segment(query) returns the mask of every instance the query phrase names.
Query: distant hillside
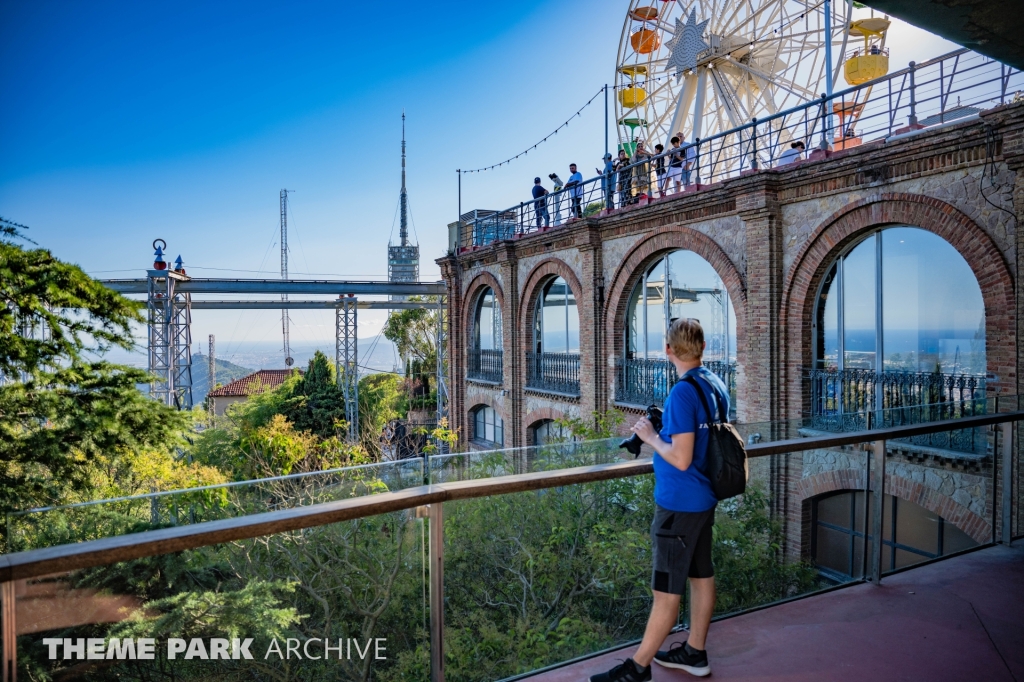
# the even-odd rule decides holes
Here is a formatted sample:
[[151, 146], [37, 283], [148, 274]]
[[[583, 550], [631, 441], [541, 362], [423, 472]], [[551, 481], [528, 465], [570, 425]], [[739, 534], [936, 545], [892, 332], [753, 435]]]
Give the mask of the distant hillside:
[[[192, 357], [193, 404], [201, 404], [205, 399], [207, 394], [210, 390], [207, 356], [198, 354]], [[253, 373], [255, 370], [245, 367], [217, 358], [215, 362], [216, 366], [216, 381], [218, 385], [223, 385]]]

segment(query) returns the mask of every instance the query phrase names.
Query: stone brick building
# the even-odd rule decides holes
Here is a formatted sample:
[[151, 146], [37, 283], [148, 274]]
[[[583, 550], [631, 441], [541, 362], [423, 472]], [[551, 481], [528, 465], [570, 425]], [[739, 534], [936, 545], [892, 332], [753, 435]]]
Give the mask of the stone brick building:
[[[448, 255], [438, 261], [449, 289], [452, 424], [467, 442], [475, 439], [477, 424], [501, 421], [504, 447], [533, 444], [550, 420], [566, 414], [583, 417], [612, 408], [637, 415], [641, 405], [620, 398], [628, 392], [621, 366], [631, 358], [637, 300], [655, 290], [638, 284], [667, 253], [690, 251], [712, 267], [730, 302], [735, 326], [725, 360], [735, 362], [735, 400], [739, 422], [777, 421], [813, 413], [809, 370], [832, 363], [824, 293], [842, 273], [857, 246], [894, 225], [916, 228], [955, 250], [973, 273], [984, 321], [973, 339], [953, 339], [937, 348], [927, 362], [959, 363], [976, 345], [984, 367], [974, 367], [984, 397], [1020, 393], [1018, 327], [1024, 316], [1018, 284], [1020, 224], [1024, 209], [1024, 104], [996, 107], [970, 119], [870, 143], [812, 161], [757, 171], [660, 199]], [[991, 510], [978, 507], [990, 462], [950, 455], [940, 448], [889, 453], [894, 463], [886, 492], [932, 511], [978, 542], [991, 534]], [[864, 466], [826, 453], [778, 458], [764, 474], [787, 526], [791, 554], [808, 554], [809, 499], [864, 486]], [[578, 339], [571, 323], [565, 350], [578, 345], [569, 390], [536, 380], [548, 324], [537, 308], [546, 304], [563, 281], [578, 312]], [[846, 349], [847, 366], [882, 361], [880, 352]], [[492, 293], [494, 318], [481, 337], [481, 295]], [[914, 294], [927, 306], [928, 290]], [[858, 311], [839, 313], [853, 319]]]

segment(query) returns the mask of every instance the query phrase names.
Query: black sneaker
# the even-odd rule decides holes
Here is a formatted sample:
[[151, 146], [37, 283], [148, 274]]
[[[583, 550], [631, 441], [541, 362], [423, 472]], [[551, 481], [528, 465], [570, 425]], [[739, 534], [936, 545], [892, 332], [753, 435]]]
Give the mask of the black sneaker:
[[708, 660], [706, 650], [696, 650], [685, 643], [674, 643], [668, 651], [659, 651], [654, 658], [654, 662], [664, 667], [680, 669], [693, 675], [702, 677], [709, 675], [711, 671]]
[[630, 658], [606, 672], [594, 675], [589, 678], [590, 682], [649, 682], [652, 678], [651, 667], [641, 668]]

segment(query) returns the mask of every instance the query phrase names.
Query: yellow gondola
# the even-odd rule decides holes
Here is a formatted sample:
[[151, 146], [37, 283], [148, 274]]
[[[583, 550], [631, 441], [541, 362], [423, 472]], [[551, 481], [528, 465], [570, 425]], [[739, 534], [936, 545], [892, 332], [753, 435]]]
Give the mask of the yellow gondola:
[[882, 46], [882, 40], [890, 24], [888, 18], [873, 17], [855, 21], [850, 24], [849, 32], [851, 36], [864, 37], [864, 47], [850, 52], [844, 64], [844, 78], [851, 85], [859, 85], [886, 75], [889, 69], [889, 61], [888, 50]]

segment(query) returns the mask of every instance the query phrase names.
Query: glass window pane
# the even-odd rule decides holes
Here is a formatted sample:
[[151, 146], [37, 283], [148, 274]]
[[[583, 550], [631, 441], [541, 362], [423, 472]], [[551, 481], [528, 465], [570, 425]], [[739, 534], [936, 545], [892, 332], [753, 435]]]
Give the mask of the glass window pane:
[[492, 408], [487, 407], [483, 409], [485, 418], [485, 440], [492, 442], [495, 440], [494, 421], [495, 414]]
[[495, 422], [494, 429], [495, 433], [494, 442], [502, 446], [504, 445], [504, 438], [503, 419], [495, 412]]
[[665, 320], [665, 261], [663, 260], [648, 272], [646, 285], [647, 299], [646, 311], [647, 315], [647, 357], [664, 358], [666, 318]]
[[931, 372], [983, 374], [986, 370], [985, 359], [984, 306], [979, 285], [969, 265], [954, 247], [938, 236], [919, 228], [899, 227], [883, 231], [883, 321], [885, 369]]
[[486, 431], [484, 408], [479, 408], [474, 414], [474, 438], [480, 440], [484, 439]]
[[875, 236], [871, 236], [861, 243], [843, 260], [844, 330], [844, 360], [846, 368], [875, 369], [875, 350], [876, 308], [875, 304], [876, 250]]
[[641, 299], [643, 288], [643, 280], [641, 280], [634, 289], [630, 299], [627, 316], [626, 358], [645, 357], [646, 342], [643, 325], [643, 311]]
[[[865, 512], [864, 505], [864, 491], [854, 493], [854, 498], [855, 502], [854, 507], [854, 527], [856, 531], [863, 533], [864, 531], [864, 516]], [[870, 493], [868, 499], [870, 504], [871, 500]]]
[[815, 563], [821, 567], [828, 568], [846, 575], [850, 575], [850, 562], [851, 558], [850, 535], [818, 525], [817, 530]]
[[928, 557], [918, 554], [900, 549], [896, 549], [895, 560], [895, 568], [900, 568], [922, 562], [927, 560]]
[[883, 500], [883, 541], [892, 541], [892, 497], [885, 493]]
[[943, 522], [943, 553], [948, 554], [975, 547], [978, 543], [965, 533], [948, 521]]
[[842, 493], [820, 499], [817, 503], [817, 515], [818, 521], [848, 529], [851, 527], [851, 493]]
[[476, 323], [479, 348], [489, 350], [495, 348], [494, 341], [494, 295], [489, 289], [481, 298], [480, 306]]
[[731, 309], [731, 303], [718, 274], [708, 262], [692, 251], [680, 250], [667, 255], [666, 261], [669, 289], [669, 318], [682, 317], [699, 319], [704, 332], [706, 345], [704, 359], [710, 361], [726, 360], [726, 348], [731, 358], [735, 349], [734, 334], [735, 315]]
[[563, 353], [567, 351], [566, 310], [565, 312], [567, 286], [563, 278], [556, 278], [546, 289], [542, 303], [542, 352], [557, 353]]
[[896, 533], [896, 542], [934, 555], [938, 554], [939, 517], [933, 513], [914, 503], [897, 498]]
[[574, 353], [579, 353], [579, 346], [580, 326], [578, 308], [574, 294], [570, 288], [566, 285], [565, 292], [565, 298], [567, 303], [566, 310], [566, 319], [567, 337], [566, 341], [567, 352]]
[[816, 361], [819, 369], [828, 369], [833, 370], [838, 368], [839, 347], [838, 328], [838, 300], [839, 288], [835, 280], [838, 270], [838, 266], [833, 266], [823, 282], [821, 298], [818, 305]]

